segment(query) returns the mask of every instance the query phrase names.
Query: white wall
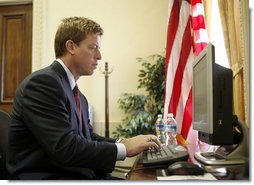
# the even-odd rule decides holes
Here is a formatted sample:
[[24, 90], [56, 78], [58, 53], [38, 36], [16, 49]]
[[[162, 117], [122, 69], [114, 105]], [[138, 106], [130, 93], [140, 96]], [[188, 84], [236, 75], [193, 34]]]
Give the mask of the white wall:
[[[54, 36], [61, 19], [71, 16], [83, 16], [94, 20], [100, 24], [104, 30], [101, 46], [102, 58], [98, 65], [103, 69], [105, 61], [109, 62], [109, 67], [114, 67], [114, 71], [109, 78], [109, 110], [110, 122], [116, 123], [120, 123], [123, 118], [123, 113], [119, 108], [117, 102], [121, 94], [125, 92], [138, 93], [145, 93], [141, 90], [137, 90], [138, 78], [138, 72], [141, 67], [136, 58], [164, 52], [166, 44], [166, 37], [168, 13], [168, 0], [70, 0], [44, 0], [42, 6], [37, 6], [36, 3], [42, 3], [40, 0], [34, 0], [34, 11], [44, 11], [42, 18], [35, 17], [34, 22], [34, 30], [37, 29], [38, 19], [42, 20], [43, 27], [41, 53], [42, 51], [42, 61], [36, 61], [36, 55], [33, 56], [34, 65], [33, 66], [33, 71], [50, 64], [55, 59], [54, 54]], [[85, 95], [90, 103], [93, 107], [94, 114], [93, 118], [97, 132], [103, 133], [103, 129], [99, 128], [98, 125], [104, 122], [105, 118], [104, 107], [105, 107], [104, 84], [104, 77], [100, 72], [98, 68], [93, 75], [88, 77], [81, 77], [78, 82], [80, 89]], [[34, 38], [38, 36], [34, 33]]]

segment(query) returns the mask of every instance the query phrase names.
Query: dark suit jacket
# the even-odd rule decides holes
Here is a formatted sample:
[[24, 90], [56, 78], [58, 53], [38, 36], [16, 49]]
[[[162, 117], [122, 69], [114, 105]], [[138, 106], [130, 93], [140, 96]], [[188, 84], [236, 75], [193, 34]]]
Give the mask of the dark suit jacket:
[[94, 179], [99, 178], [114, 169], [117, 153], [117, 149], [114, 139], [108, 139], [93, 133], [88, 123], [88, 104], [85, 96], [80, 93], [83, 113], [83, 130], [79, 132], [79, 121], [74, 97], [66, 73], [61, 65], [56, 60], [52, 65], [33, 73], [25, 79], [17, 89], [13, 105], [12, 118], [12, 122], [10, 127], [8, 157], [7, 166], [11, 179]]

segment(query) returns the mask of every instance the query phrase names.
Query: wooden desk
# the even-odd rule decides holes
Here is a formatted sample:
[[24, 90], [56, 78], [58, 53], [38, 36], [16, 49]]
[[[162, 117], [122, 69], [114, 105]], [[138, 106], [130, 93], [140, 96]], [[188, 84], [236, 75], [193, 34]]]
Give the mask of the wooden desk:
[[137, 157], [135, 162], [131, 170], [131, 171], [127, 176], [127, 180], [156, 180], [157, 176], [156, 175], [156, 170], [158, 169], [154, 168], [144, 168], [142, 164], [140, 162], [141, 155]]
[[[205, 166], [199, 163], [194, 157], [195, 152], [199, 151], [204, 152], [202, 151], [207, 151], [207, 145], [188, 145], [187, 148], [189, 153], [189, 157], [188, 161], [196, 164], [204, 168], [206, 172], [212, 173], [217, 179], [222, 180], [231, 180], [235, 179], [240, 180], [249, 180], [249, 177], [246, 178], [245, 172], [246, 170], [246, 166], [244, 165], [240, 165], [220, 166]], [[144, 167], [143, 166], [140, 162], [141, 155], [137, 157], [135, 162], [130, 172], [127, 176], [127, 180], [155, 180], [157, 179], [156, 170], [160, 168]]]

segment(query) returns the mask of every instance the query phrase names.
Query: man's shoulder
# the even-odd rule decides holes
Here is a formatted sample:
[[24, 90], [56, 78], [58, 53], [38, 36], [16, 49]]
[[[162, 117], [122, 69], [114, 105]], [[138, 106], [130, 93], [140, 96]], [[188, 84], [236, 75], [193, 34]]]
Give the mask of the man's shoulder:
[[61, 79], [60, 75], [53, 69], [52, 65], [50, 65], [48, 66], [33, 72], [29, 75], [22, 81], [21, 85], [26, 85], [31, 82], [40, 82], [53, 83]]
[[43, 68], [33, 72], [29, 75], [28, 74], [28, 78], [32, 78], [38, 76], [39, 74], [39, 76], [43, 75], [55, 77], [59, 76], [63, 76], [64, 74], [64, 70], [62, 66], [56, 61], [55, 60], [52, 64]]

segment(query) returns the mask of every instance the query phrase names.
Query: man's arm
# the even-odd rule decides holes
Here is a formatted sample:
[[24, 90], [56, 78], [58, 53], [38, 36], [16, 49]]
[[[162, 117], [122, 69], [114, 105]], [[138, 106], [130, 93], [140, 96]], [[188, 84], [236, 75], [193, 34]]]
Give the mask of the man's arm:
[[112, 171], [116, 160], [117, 148], [114, 143], [103, 142], [99, 142], [88, 140], [78, 135], [73, 125], [70, 121], [69, 108], [70, 110], [70, 101], [64, 92], [65, 90], [61, 84], [61, 79], [56, 78], [51, 75], [40, 74], [33, 77], [23, 89], [22, 108], [23, 118], [25, 123], [29, 129], [36, 138], [45, 152], [55, 161], [61, 165], [68, 166], [84, 167], [102, 170]]

